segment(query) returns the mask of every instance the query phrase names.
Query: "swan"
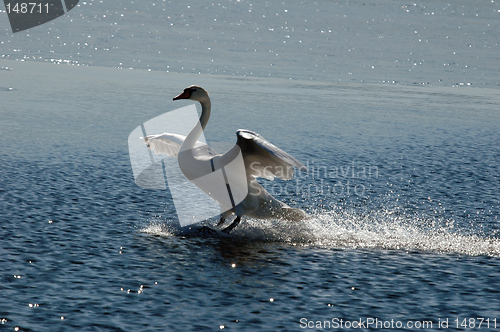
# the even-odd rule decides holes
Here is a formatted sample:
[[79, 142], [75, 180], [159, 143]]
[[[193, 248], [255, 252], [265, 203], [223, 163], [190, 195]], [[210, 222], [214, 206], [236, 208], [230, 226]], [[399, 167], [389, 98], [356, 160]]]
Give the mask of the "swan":
[[[184, 99], [198, 101], [201, 105], [202, 109], [199, 121], [187, 136], [169, 133], [150, 135], [143, 138], [148, 148], [156, 154], [166, 154], [177, 158], [180, 169], [187, 178], [217, 201], [221, 206], [220, 220], [215, 226], [222, 226], [232, 215], [236, 214], [236, 217], [231, 224], [221, 231], [228, 233], [238, 225], [243, 215], [251, 218], [264, 219], [278, 218], [293, 221], [298, 221], [308, 218], [307, 214], [301, 209], [291, 207], [275, 198], [264, 189], [256, 180], [259, 176], [272, 181], [276, 177], [286, 180], [292, 179], [294, 172], [293, 166], [302, 171], [307, 171], [306, 167], [298, 160], [269, 142], [260, 135], [250, 130], [240, 129], [236, 131], [237, 139], [236, 145], [224, 154], [217, 154], [212, 148], [198, 140], [209, 120], [211, 109], [211, 103], [208, 92], [200, 86], [193, 85], [184, 89], [182, 93], [173, 98], [174, 101]], [[220, 199], [214, 196], [213, 189], [204, 187], [196, 178], [222, 168], [223, 171], [226, 165], [226, 173], [229, 165], [239, 154], [243, 159], [244, 174], [238, 173], [236, 179], [233, 172], [231, 182], [227, 182], [227, 174], [224, 174], [232, 205], [223, 204]], [[236, 205], [233, 200], [233, 195], [239, 195], [244, 194]], [[230, 189], [227, 183], [231, 183]]]

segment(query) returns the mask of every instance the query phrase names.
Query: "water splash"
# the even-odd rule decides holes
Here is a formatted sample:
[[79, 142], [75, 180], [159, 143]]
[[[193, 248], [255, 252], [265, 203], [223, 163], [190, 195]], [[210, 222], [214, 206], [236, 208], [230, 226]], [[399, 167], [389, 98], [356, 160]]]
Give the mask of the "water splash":
[[[265, 240], [333, 247], [348, 248], [373, 248], [412, 251], [423, 251], [445, 253], [453, 253], [476, 256], [483, 255], [500, 257], [500, 239], [492, 237], [482, 236], [457, 228], [453, 220], [433, 220], [406, 215], [389, 211], [374, 212], [369, 214], [362, 214], [351, 212], [328, 211], [314, 214], [312, 218], [301, 223], [294, 223], [279, 221], [272, 222], [268, 221], [252, 220], [241, 226], [235, 233], [250, 239], [258, 239], [265, 235]], [[258, 232], [253, 228], [259, 228]]]
[[[443, 253], [453, 253], [474, 256], [483, 255], [500, 257], [500, 238], [485, 236], [457, 227], [453, 220], [438, 220], [406, 215], [397, 211], [381, 211], [362, 214], [351, 211], [338, 210], [313, 213], [311, 218], [300, 223], [276, 220], [266, 220], [246, 219], [229, 236], [241, 240], [289, 243], [295, 245], [309, 245], [327, 247], [359, 249], [366, 248], [411, 251], [419, 251]], [[201, 231], [203, 227], [196, 227], [180, 230], [156, 220], [141, 231], [145, 233], [163, 236], [176, 236], [183, 235], [217, 237], [229, 237], [221, 232], [208, 233]]]
[[174, 227], [169, 224], [166, 223], [158, 218], [153, 218], [155, 219], [150, 220], [148, 225], [139, 230], [142, 233], [165, 237], [171, 237], [175, 236], [178, 232], [178, 230]]

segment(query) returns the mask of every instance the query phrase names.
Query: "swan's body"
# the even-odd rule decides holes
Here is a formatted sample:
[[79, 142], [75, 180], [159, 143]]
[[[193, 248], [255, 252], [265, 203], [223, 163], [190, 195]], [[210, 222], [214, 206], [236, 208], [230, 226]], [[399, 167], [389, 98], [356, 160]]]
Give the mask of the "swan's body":
[[[237, 215], [236, 220], [223, 230], [227, 232], [236, 227], [243, 215], [253, 218], [263, 219], [276, 218], [297, 221], [307, 218], [307, 214], [303, 211], [289, 206], [277, 200], [271, 195], [256, 181], [257, 176], [272, 180], [276, 177], [289, 181], [294, 175], [293, 167], [303, 170], [307, 170], [305, 166], [293, 157], [275, 146], [259, 135], [251, 131], [241, 129], [237, 131], [237, 144], [225, 154], [218, 154], [206, 144], [198, 141], [198, 139], [206, 126], [210, 117], [211, 105], [208, 94], [203, 88], [196, 86], [191, 86], [173, 100], [188, 99], [199, 101], [202, 107], [200, 120], [187, 136], [168, 133], [148, 136], [144, 138], [148, 148], [158, 154], [165, 154], [178, 158], [179, 167], [187, 178], [221, 204], [221, 214], [220, 225], [233, 214]], [[231, 179], [231, 190], [236, 197], [240, 193], [247, 193], [237, 205], [227, 206], [210, 193], [210, 188], [205, 188], [198, 183], [193, 181], [201, 176], [222, 168], [236, 159], [240, 153], [242, 154], [246, 178]]]

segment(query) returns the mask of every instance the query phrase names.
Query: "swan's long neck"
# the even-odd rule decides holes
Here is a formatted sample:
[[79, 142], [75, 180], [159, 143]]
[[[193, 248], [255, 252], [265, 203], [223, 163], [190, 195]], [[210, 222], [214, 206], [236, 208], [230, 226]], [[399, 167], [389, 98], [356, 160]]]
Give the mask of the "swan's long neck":
[[199, 121], [191, 131], [186, 138], [181, 147], [181, 151], [188, 150], [192, 149], [205, 128], [209, 120], [211, 111], [211, 103], [208, 97], [200, 102], [202, 108], [201, 115]]

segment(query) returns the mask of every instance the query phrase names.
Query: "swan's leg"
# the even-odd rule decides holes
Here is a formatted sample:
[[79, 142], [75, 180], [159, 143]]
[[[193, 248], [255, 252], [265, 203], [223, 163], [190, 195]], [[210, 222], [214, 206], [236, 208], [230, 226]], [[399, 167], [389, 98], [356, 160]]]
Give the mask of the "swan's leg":
[[223, 231], [221, 232], [228, 233], [238, 225], [241, 219], [241, 216], [237, 216], [235, 219], [229, 226], [222, 230]]
[[225, 219], [221, 214], [220, 220], [216, 225], [216, 226], [220, 226], [220, 225], [224, 224], [225, 220]]

